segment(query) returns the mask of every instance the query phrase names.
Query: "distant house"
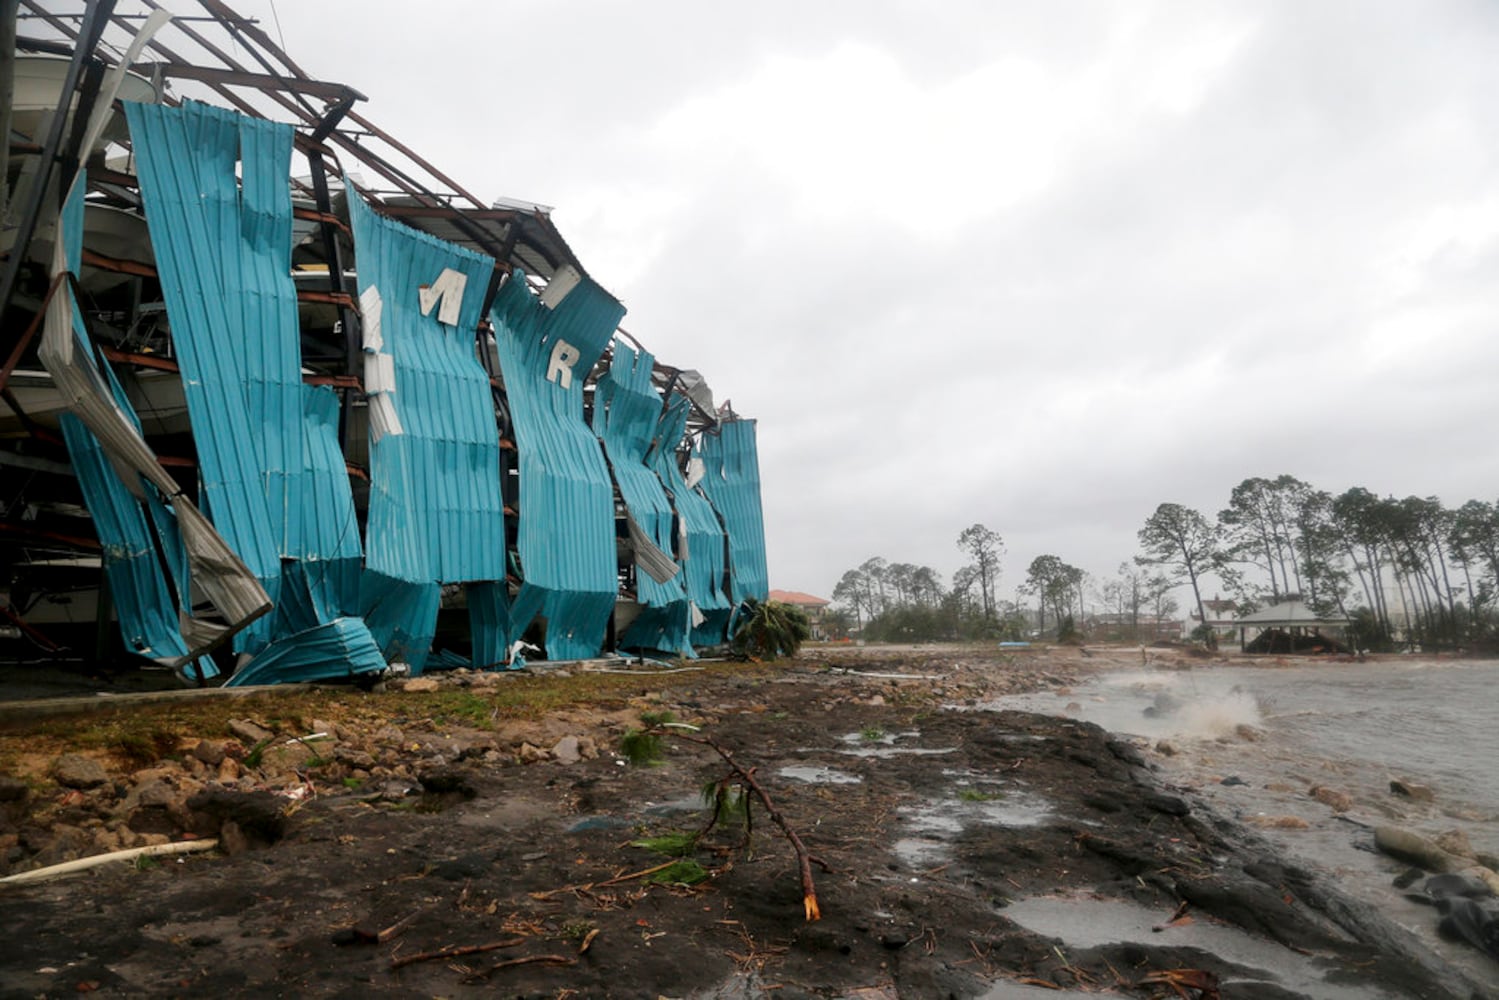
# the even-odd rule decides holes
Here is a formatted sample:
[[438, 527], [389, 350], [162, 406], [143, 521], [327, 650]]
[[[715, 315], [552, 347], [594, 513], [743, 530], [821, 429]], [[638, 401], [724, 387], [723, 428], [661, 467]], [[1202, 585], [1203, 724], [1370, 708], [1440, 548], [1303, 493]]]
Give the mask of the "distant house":
[[[1203, 599], [1202, 607], [1207, 616], [1206, 623], [1212, 630], [1216, 640], [1228, 640], [1234, 638], [1239, 632], [1238, 609], [1235, 601], [1222, 599], [1216, 595], [1211, 599]], [[1193, 611], [1189, 616], [1190, 620], [1196, 623], [1194, 629], [1203, 623], [1203, 618]]]
[[812, 639], [823, 640], [827, 638], [823, 623], [826, 612], [831, 603], [829, 600], [801, 592], [771, 589], [769, 593], [769, 600], [780, 602], [798, 607], [806, 614], [812, 629]]

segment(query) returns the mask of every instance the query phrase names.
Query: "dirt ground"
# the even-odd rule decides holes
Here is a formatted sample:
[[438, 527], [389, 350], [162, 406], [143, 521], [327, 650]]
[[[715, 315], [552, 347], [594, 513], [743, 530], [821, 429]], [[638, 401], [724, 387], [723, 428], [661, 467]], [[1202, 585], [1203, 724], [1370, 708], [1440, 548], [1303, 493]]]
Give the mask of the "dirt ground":
[[[946, 648], [811, 649], [780, 665], [711, 664], [676, 673], [554, 671], [547, 678], [460, 674], [386, 693], [286, 693], [205, 708], [132, 710], [129, 720], [48, 722], [0, 734], [0, 871], [13, 873], [109, 849], [217, 836], [216, 852], [112, 864], [59, 880], [0, 887], [0, 997], [115, 995], [636, 997], [919, 998], [1113, 993], [1136, 997], [1324, 997], [1177, 938], [1192, 923], [1232, 926], [1318, 971], [1327, 990], [1350, 996], [1439, 997], [1479, 995], [1413, 954], [1396, 929], [1276, 857], [1264, 843], [1157, 781], [1150, 751], [1068, 719], [986, 709], [984, 701], [1010, 692], [1056, 689], [1061, 710], [1074, 683], [1091, 671], [1140, 666], [1140, 649], [996, 651]], [[659, 766], [626, 763], [617, 749], [643, 712], [668, 712], [710, 736], [748, 770], [811, 853], [820, 920], [807, 921], [796, 852], [758, 801], [747, 846], [741, 821], [717, 826], [687, 849], [705, 879], [692, 885], [670, 858], [634, 842], [706, 826], [701, 789], [729, 773], [713, 749], [667, 736]], [[1161, 930], [1141, 941], [1074, 948], [1006, 916], [1019, 901], [1040, 897], [1130, 901], [1156, 913]], [[1149, 650], [1155, 663], [1213, 669], [1182, 652]]]

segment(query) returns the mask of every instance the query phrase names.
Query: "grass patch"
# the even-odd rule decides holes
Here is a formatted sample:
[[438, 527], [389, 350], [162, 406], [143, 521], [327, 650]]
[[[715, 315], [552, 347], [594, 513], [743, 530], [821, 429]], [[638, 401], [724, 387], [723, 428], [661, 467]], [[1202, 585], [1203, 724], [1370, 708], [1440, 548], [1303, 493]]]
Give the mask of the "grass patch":
[[[652, 676], [647, 680], [625, 674], [577, 673], [565, 677], [542, 674], [510, 676], [481, 696], [461, 689], [430, 692], [368, 692], [344, 688], [283, 690], [159, 703], [9, 723], [0, 734], [0, 771], [21, 776], [40, 758], [50, 759], [68, 751], [102, 750], [135, 760], [137, 755], [169, 754], [182, 744], [200, 738], [224, 739], [230, 720], [249, 718], [270, 726], [285, 724], [289, 732], [305, 733], [312, 718], [371, 730], [401, 715], [409, 719], [447, 718], [450, 723], [491, 729], [499, 720], [534, 720], [580, 705], [604, 709], [620, 708], [649, 691], [669, 696], [670, 689], [700, 684], [706, 677], [731, 677], [736, 681], [749, 681], [782, 673], [783, 666], [714, 662], [695, 672]], [[154, 731], [174, 736], [178, 742], [161, 752], [151, 735]]]
[[453, 723], [489, 730], [494, 728], [494, 722], [499, 710], [489, 699], [466, 690], [436, 692], [439, 702], [432, 714], [433, 721], [440, 724]]
[[879, 726], [867, 726], [860, 730], [860, 735], [863, 740], [872, 742], [883, 740], [886, 735], [885, 731]]
[[111, 739], [107, 746], [111, 753], [136, 766], [150, 766], [175, 753], [180, 743], [180, 738], [176, 732], [157, 726], [123, 729]]
[[673, 831], [653, 837], [644, 838], [630, 842], [630, 846], [644, 849], [668, 857], [685, 857], [695, 849], [697, 842], [697, 834], [680, 831]]

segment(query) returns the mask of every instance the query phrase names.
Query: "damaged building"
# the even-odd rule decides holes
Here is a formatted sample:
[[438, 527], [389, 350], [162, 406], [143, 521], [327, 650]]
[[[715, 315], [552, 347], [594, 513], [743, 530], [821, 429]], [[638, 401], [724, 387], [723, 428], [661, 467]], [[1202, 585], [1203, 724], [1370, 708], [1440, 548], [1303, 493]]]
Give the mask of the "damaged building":
[[16, 663], [158, 663], [191, 682], [243, 685], [468, 666], [491, 669], [619, 652], [688, 657], [725, 642], [738, 607], [768, 595], [755, 423], [718, 404], [700, 373], [666, 364], [620, 327], [626, 307], [589, 275], [540, 204], [481, 201], [371, 120], [358, 90], [310, 76], [255, 23], [214, 0], [187, 11], [95, 0], [68, 14], [24, 0], [6, 30], [8, 104], [0, 328], [0, 660]]

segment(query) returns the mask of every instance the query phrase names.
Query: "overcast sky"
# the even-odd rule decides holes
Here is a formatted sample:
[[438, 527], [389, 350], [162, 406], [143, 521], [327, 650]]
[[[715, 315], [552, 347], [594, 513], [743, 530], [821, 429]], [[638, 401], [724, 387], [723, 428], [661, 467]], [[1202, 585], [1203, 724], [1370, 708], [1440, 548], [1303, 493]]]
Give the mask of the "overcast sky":
[[[1499, 495], [1499, 392], [1499, 4], [1475, 2], [1070, 2], [1066, 0], [772, 3], [433, 2], [281, 3], [275, 9], [288, 50], [311, 75], [350, 83], [370, 97], [362, 111], [486, 200], [505, 195], [543, 203], [592, 274], [630, 308], [623, 325], [666, 363], [703, 370], [718, 397], [757, 421], [772, 586], [829, 595], [842, 572], [871, 556], [935, 566], [948, 579], [962, 561], [954, 542], [963, 527], [982, 521], [1007, 542], [1001, 595], [1012, 596], [1032, 557], [1050, 552], [1105, 579], [1137, 552], [1136, 531], [1161, 501], [1179, 502], [1214, 516], [1242, 478], [1290, 473], [1335, 493], [1359, 484], [1383, 495], [1436, 495], [1449, 504]], [[236, 0], [236, 7], [277, 31], [269, 0]]]

